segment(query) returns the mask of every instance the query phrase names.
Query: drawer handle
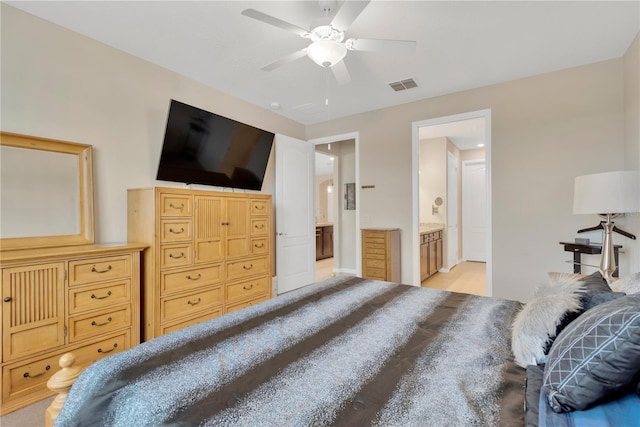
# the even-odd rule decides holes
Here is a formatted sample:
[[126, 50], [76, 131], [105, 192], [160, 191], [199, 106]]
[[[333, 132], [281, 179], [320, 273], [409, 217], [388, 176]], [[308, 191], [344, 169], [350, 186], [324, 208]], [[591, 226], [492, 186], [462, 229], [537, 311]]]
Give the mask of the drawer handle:
[[263, 224], [255, 224], [254, 228], [258, 229], [262, 229], [266, 226]]
[[187, 279], [192, 280], [199, 280], [201, 278], [201, 274], [199, 272], [198, 275], [195, 277], [191, 277], [191, 275], [186, 276]]
[[201, 298], [199, 298], [195, 301], [188, 300], [187, 303], [192, 306], [194, 306], [200, 303], [201, 302]]
[[110, 291], [108, 291], [106, 295], [101, 297], [98, 297], [94, 294], [91, 295], [92, 300], [93, 299], [97, 299], [100, 300], [108, 298], [113, 293]]
[[259, 243], [261, 244], [254, 244], [254, 247], [257, 248], [262, 248], [264, 247], [264, 243]]
[[243, 286], [243, 289], [246, 290], [251, 290], [253, 288], [254, 284], [251, 284], [249, 287], [245, 286]]
[[176, 234], [180, 234], [184, 232], [184, 227], [181, 227], [180, 231], [174, 231], [174, 229], [172, 228], [169, 229], [169, 232]]
[[174, 209], [176, 209], [182, 211], [184, 207], [184, 203], [183, 203], [178, 206], [174, 206], [174, 204], [172, 203], [170, 203], [169, 206], [170, 207]]
[[45, 371], [34, 375], [32, 375], [28, 372], [25, 372], [23, 375], [24, 378], [35, 378], [44, 375], [46, 372], [50, 370], [50, 365], [48, 365], [45, 367]]
[[265, 208], [265, 206], [263, 205], [254, 205], [254, 209], [259, 210], [264, 210]]
[[91, 324], [93, 326], [104, 326], [108, 324], [112, 321], [112, 318], [110, 317], [108, 317], [107, 321], [103, 323], [97, 323], [94, 319]]
[[169, 257], [173, 259], [177, 259], [184, 258], [184, 252], [181, 252], [179, 256], [175, 256], [171, 253], [170, 252]]
[[253, 268], [253, 264], [249, 264], [251, 265], [248, 267], [245, 265], [243, 265], [243, 269], [248, 270], [252, 269]]
[[99, 353], [103, 353], [104, 354], [109, 353], [113, 351], [117, 348], [118, 344], [116, 343], [114, 343], [113, 347], [110, 349], [106, 350], [102, 350], [102, 348], [100, 348], [96, 351]]
[[111, 264], [110, 266], [109, 264], [105, 270], [97, 270], [95, 266], [95, 265], [91, 267], [91, 272], [98, 273], [100, 274], [109, 272], [112, 268]]
[[230, 225], [230, 222], [221, 222], [221, 225], [225, 226], [226, 224], [226, 226]]

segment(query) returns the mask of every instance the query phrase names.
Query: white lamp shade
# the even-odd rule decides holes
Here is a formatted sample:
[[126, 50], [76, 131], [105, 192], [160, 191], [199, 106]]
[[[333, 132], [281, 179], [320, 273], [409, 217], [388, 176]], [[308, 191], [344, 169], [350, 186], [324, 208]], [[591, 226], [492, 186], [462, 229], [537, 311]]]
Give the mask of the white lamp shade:
[[344, 44], [331, 40], [320, 40], [309, 45], [307, 49], [307, 54], [314, 62], [323, 67], [331, 67], [343, 59], [347, 52], [347, 48]]
[[636, 171], [617, 171], [580, 176], [575, 178], [573, 212], [575, 214], [608, 214], [640, 212], [640, 174]]

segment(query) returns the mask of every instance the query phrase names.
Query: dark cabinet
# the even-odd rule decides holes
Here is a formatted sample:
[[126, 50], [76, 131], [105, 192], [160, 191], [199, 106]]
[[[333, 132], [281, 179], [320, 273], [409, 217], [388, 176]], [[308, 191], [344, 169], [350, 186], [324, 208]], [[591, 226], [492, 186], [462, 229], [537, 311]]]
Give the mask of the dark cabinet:
[[316, 260], [318, 260], [333, 257], [333, 225], [326, 225], [322, 226], [316, 226]]

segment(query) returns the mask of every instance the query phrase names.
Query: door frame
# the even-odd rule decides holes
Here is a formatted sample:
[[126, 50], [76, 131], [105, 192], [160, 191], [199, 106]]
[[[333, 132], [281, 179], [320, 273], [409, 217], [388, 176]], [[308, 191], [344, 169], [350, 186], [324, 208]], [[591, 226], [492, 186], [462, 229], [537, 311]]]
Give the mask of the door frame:
[[418, 237], [420, 232], [419, 217], [419, 128], [424, 127], [478, 118], [485, 118], [485, 145], [487, 209], [486, 213], [487, 223], [487, 237], [486, 241], [487, 249], [486, 276], [486, 296], [493, 296], [492, 277], [492, 223], [491, 158], [491, 109], [485, 109], [412, 122], [412, 212], [413, 234], [416, 238], [412, 239], [413, 243], [412, 257], [413, 261], [413, 283], [420, 287], [420, 243]]
[[[359, 131], [342, 134], [334, 135], [326, 137], [311, 139], [308, 141], [315, 145], [331, 143], [336, 143], [341, 141], [354, 139], [355, 143], [355, 172], [356, 204], [356, 246], [355, 244], [356, 252], [356, 271], [352, 273], [360, 277], [362, 273], [361, 245], [360, 220], [360, 171], [359, 173], [360, 160]], [[334, 226], [334, 257], [338, 257], [342, 254], [338, 246], [336, 251], [335, 241], [340, 237], [342, 231], [340, 228], [340, 220]], [[339, 199], [337, 208], [338, 212], [335, 214], [340, 215]], [[339, 272], [351, 273], [341, 268]], [[315, 215], [315, 211], [312, 213]]]
[[[462, 162], [462, 175], [463, 189], [462, 193], [463, 205], [464, 205], [465, 192], [464, 188], [465, 182], [468, 178], [468, 174], [469, 172], [468, 167], [474, 165], [483, 164], [486, 171], [486, 159], [474, 159], [472, 160], [467, 160]], [[463, 249], [465, 246], [465, 242], [469, 241], [468, 236], [469, 238], [468, 231], [465, 232], [465, 228], [463, 224], [462, 242], [463, 240]], [[469, 211], [462, 210], [462, 223], [464, 224], [466, 218], [469, 213]], [[468, 257], [464, 255], [466, 255], [463, 250], [462, 257], [465, 261], [468, 261]], [[487, 239], [487, 233], [485, 233], [485, 242]], [[486, 179], [486, 173], [485, 176]], [[486, 188], [486, 182], [485, 185]], [[486, 248], [486, 242], [485, 245]]]

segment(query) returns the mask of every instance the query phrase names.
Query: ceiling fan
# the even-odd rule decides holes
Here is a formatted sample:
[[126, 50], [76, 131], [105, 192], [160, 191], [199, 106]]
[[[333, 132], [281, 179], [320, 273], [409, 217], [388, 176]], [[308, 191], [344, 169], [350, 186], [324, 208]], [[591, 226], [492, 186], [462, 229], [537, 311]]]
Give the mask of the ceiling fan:
[[254, 9], [243, 10], [241, 14], [246, 16], [293, 33], [301, 37], [311, 39], [310, 45], [261, 68], [266, 71], [271, 71], [281, 66], [298, 59], [307, 56], [322, 67], [330, 67], [338, 83], [343, 84], [350, 82], [351, 78], [343, 59], [348, 51], [371, 51], [409, 49], [415, 49], [416, 41], [376, 39], [363, 39], [349, 38], [343, 42], [347, 30], [368, 4], [371, 0], [361, 1], [344, 1], [331, 20], [330, 15], [335, 9], [337, 4], [335, 0], [320, 0], [319, 5], [325, 16], [319, 21], [313, 24], [310, 31]]

